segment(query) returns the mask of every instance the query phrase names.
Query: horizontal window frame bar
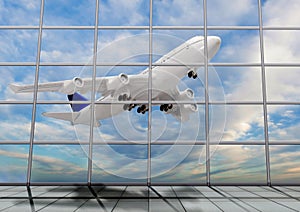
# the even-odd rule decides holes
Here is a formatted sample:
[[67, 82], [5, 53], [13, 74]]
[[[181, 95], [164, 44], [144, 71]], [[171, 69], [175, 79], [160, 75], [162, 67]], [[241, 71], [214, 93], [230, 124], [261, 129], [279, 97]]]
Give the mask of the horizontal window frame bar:
[[[96, 26], [92, 25], [51, 25], [45, 26], [45, 25], [41, 27], [44, 30], [94, 30]], [[259, 30], [259, 25], [249, 25], [245, 26], [233, 25], [234, 26], [227, 25], [221, 26], [223, 25], [209, 25], [206, 30]], [[150, 26], [149, 25], [128, 26], [124, 25], [125, 26], [113, 25], [99, 25], [97, 30], [149, 30]], [[193, 26], [189, 25], [185, 26], [159, 25], [151, 26], [152, 30], [204, 30], [204, 26], [196, 26], [198, 25]], [[40, 26], [36, 25], [1, 25], [0, 30], [38, 30]], [[261, 27], [264, 30], [300, 30], [300, 26], [267, 26], [265, 25]]]
[[[59, 101], [51, 100], [39, 100], [35, 103], [38, 105], [57, 105], [82, 104], [91, 104], [91, 101], [77, 101], [57, 100]], [[263, 101], [233, 101], [223, 102], [217, 101], [213, 101], [208, 103], [210, 105], [229, 105], [244, 106], [259, 105], [263, 105]], [[196, 101], [152, 101], [150, 102], [156, 106], [163, 104], [191, 104], [204, 105], [206, 101], [200, 101], [194, 100]], [[138, 104], [148, 104], [148, 101], [98, 101], [93, 104], [99, 105], [102, 104], [110, 104], [114, 105], [131, 104], [133, 103]], [[0, 100], [0, 105], [31, 105], [33, 104], [33, 100]], [[277, 105], [280, 106], [300, 105], [300, 102], [282, 101], [270, 101], [266, 103], [269, 106]]]
[[[26, 187], [29, 186], [148, 186], [147, 182], [95, 182], [91, 182], [90, 184], [87, 182], [30, 182], [29, 185], [25, 182], [0, 182], [0, 186], [22, 186]], [[214, 183], [212, 181], [210, 186], [214, 187], [221, 186], [252, 186], [250, 187], [265, 186], [269, 187], [278, 186], [300, 186], [300, 183], [273, 183], [272, 181], [271, 185], [267, 185], [267, 183]], [[151, 182], [149, 186], [191, 186], [208, 187], [206, 183], [192, 183], [172, 182]]]
[[[211, 66], [220, 67], [261, 67], [262, 65], [261, 63], [252, 63], [226, 62], [211, 62], [213, 63], [208, 63], [208, 66], [213, 67]], [[109, 66], [107, 67], [124, 66], [138, 66], [145, 67], [149, 66], [149, 63], [139, 62], [124, 63], [108, 62], [99, 62], [95, 65], [98, 67], [104, 67]], [[93, 64], [91, 63], [75, 62], [42, 62], [38, 65], [41, 66], [93, 66]], [[152, 63], [153, 67], [162, 67], [166, 66], [171, 67], [194, 66], [198, 66], [200, 67], [205, 65], [202, 63], [194, 63], [182, 64], [162, 63], [164, 64], [158, 63]], [[266, 63], [262, 64], [266, 67], [300, 67], [300, 63], [295, 63], [283, 62], [281, 63]], [[31, 66], [35, 67], [37, 63], [33, 62], [21, 62], [15, 61], [17, 62], [0, 62], [0, 66]]]
[[[221, 145], [228, 146], [226, 145], [239, 146], [243, 145], [246, 146], [254, 146], [258, 145], [260, 146], [265, 145], [264, 141], [223, 141], [217, 142], [219, 141], [211, 141], [209, 144], [213, 146], [218, 145], [223, 146]], [[170, 141], [163, 141], [157, 140], [159, 141], [153, 141], [152, 140], [151, 145], [160, 145], [171, 146], [176, 145], [180, 146], [181, 145], [192, 146], [196, 145], [197, 146], [205, 146], [205, 141], [198, 140], [196, 141], [178, 141], [174, 142]], [[48, 141], [44, 141], [38, 140], [40, 141], [34, 141], [33, 144], [36, 145], [89, 145], [89, 141], [85, 141], [81, 142], [73, 140], [72, 141], [66, 140]], [[148, 144], [146, 140], [144, 141], [104, 141], [106, 142], [99, 141], [93, 142], [93, 145], [146, 145]], [[277, 146], [292, 145], [300, 145], [300, 141], [296, 140], [286, 141], [270, 140], [269, 145]], [[29, 145], [29, 141], [20, 141], [6, 140], [2, 140], [4, 141], [0, 141], [0, 146], [3, 145]]]

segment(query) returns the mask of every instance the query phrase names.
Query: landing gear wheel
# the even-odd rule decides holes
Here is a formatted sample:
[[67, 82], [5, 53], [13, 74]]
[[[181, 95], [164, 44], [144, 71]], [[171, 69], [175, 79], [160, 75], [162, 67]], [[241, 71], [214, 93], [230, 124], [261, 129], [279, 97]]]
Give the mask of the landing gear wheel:
[[189, 71], [188, 74], [189, 79], [190, 78], [193, 77], [193, 71]]
[[164, 105], [160, 105], [160, 111], [164, 111]]
[[123, 108], [125, 111], [128, 110], [129, 110], [129, 105], [125, 104], [124, 103]]
[[196, 72], [193, 76], [193, 79], [196, 79], [197, 78], [197, 74]]

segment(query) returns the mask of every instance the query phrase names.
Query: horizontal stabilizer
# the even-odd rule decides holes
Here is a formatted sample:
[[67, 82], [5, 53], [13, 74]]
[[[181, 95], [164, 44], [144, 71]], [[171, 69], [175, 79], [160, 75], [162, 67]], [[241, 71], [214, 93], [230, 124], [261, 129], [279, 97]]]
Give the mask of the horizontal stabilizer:
[[[48, 117], [62, 120], [69, 121], [70, 121], [72, 125], [79, 124], [90, 125], [90, 122], [88, 118], [88, 120], [83, 122], [81, 121], [76, 120], [80, 113], [81, 112], [45, 112], [41, 115]], [[100, 127], [100, 122], [96, 120], [94, 120], [94, 127]]]
[[69, 121], [74, 124], [74, 120], [76, 119], [79, 114], [79, 112], [44, 112], [42, 115], [44, 116], [53, 118], [62, 120]]

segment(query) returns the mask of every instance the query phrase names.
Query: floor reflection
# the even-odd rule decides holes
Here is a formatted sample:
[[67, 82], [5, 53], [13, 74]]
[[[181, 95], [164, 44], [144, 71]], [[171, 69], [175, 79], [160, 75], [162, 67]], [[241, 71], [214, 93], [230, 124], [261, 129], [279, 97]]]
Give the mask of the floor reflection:
[[251, 186], [214, 186], [210, 187], [204, 186], [104, 186], [34, 186], [30, 187], [20, 186], [2, 186], [0, 189], [0, 211], [131, 211], [231, 211], [299, 211], [300, 207], [300, 187], [287, 186], [283, 187]]

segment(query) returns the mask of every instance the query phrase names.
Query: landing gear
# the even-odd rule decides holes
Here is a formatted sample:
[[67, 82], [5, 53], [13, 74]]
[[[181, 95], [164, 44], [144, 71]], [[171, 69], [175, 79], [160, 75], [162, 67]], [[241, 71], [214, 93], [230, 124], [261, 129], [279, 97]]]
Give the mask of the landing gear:
[[124, 94], [119, 95], [118, 100], [119, 101], [126, 101], [131, 99], [130, 95], [129, 97], [126, 93]]
[[188, 77], [191, 78], [196, 79], [197, 77], [197, 72], [196, 72], [192, 70], [188, 72]]
[[166, 112], [174, 107], [173, 106], [172, 104], [164, 104], [160, 106], [160, 111], [165, 111]]
[[145, 106], [147, 105], [141, 105], [141, 106], [137, 108], [137, 112], [140, 113], [145, 114], [145, 111], [146, 113], [149, 109]]
[[135, 107], [137, 106], [134, 104], [124, 104], [123, 107], [124, 110], [126, 111], [126, 110], [130, 111]]

